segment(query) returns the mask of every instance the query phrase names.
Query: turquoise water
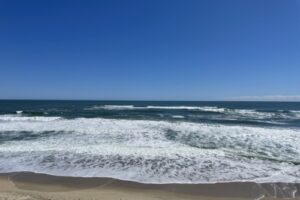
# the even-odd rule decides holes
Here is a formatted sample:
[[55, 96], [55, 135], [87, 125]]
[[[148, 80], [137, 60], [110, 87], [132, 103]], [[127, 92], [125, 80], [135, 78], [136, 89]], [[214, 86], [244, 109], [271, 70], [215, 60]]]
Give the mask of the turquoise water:
[[180, 102], [116, 101], [4, 101], [0, 102], [0, 172], [28, 171], [67, 176], [94, 177], [107, 177], [151, 183], [202, 183], [244, 181], [267, 182], [300, 182], [300, 103], [260, 102]]

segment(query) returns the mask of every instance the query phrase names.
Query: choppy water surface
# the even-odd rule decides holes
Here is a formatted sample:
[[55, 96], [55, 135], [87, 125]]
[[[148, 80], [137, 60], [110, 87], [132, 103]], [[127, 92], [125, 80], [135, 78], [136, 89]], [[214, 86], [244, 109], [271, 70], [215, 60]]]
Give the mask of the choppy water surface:
[[109, 177], [151, 183], [205, 183], [243, 181], [266, 182], [300, 182], [300, 103], [240, 102], [174, 102], [68, 101], [0, 101], [0, 172], [28, 171], [67, 176], [98, 177]]

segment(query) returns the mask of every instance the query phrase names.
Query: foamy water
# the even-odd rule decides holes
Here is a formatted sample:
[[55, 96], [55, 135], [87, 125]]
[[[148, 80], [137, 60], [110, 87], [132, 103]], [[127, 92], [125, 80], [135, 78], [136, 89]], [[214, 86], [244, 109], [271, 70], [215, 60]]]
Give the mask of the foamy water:
[[[266, 182], [300, 182], [300, 129], [293, 125], [297, 119], [293, 112], [297, 114], [298, 110], [269, 112], [246, 109], [219, 108], [211, 112], [226, 112], [229, 121], [234, 110], [236, 119], [231, 122], [217, 120], [196, 106], [168, 106], [140, 106], [136, 109], [134, 105], [102, 105], [100, 109], [98, 105], [85, 105], [80, 109], [73, 110], [74, 116], [70, 117], [70, 110], [58, 116], [51, 115], [50, 108], [46, 111], [52, 116], [45, 114], [38, 116], [34, 112], [25, 110], [16, 114], [9, 113], [0, 115], [0, 172], [27, 171], [66, 176], [93, 177], [110, 177], [147, 183], [206, 183], [243, 181]], [[293, 120], [292, 125], [265, 125], [261, 123], [254, 124], [252, 120], [286, 120], [287, 118], [280, 118], [282, 114], [293, 116], [288, 120]], [[204, 112], [197, 122], [194, 118], [190, 119], [188, 115], [198, 115]], [[249, 125], [241, 123], [244, 115], [250, 119]], [[127, 117], [119, 117], [127, 113], [130, 107], [132, 113], [128, 113]], [[99, 108], [102, 115], [107, 117], [101, 117], [98, 113]], [[57, 112], [62, 108], [51, 109]], [[215, 107], [209, 106], [210, 111]], [[77, 116], [78, 112], [83, 117]], [[201, 120], [206, 118], [211, 120]]]

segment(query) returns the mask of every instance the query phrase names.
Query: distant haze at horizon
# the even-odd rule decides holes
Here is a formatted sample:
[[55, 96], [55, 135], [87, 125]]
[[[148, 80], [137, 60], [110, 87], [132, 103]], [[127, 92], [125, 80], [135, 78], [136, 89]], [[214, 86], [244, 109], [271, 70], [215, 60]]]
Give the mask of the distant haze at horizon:
[[201, 101], [242, 101], [262, 101], [269, 102], [267, 101], [274, 102], [300, 102], [300, 95], [289, 96], [275, 95], [273, 96], [244, 96], [228, 98], [220, 99], [111, 99], [91, 98], [87, 98], [79, 99], [81, 98], [76, 99], [60, 98], [51, 98], [45, 99], [33, 98], [23, 98], [25, 99], [19, 98], [6, 98], [0, 99], [1, 100], [48, 100], [52, 101], [58, 100], [73, 101]]
[[142, 1], [131, 0], [119, 1], [115, 0], [107, 1], [15, 1], [1, 0], [0, 5], [0, 99], [64, 99], [93, 100], [153, 100], [232, 101], [300, 101], [300, 4], [298, 0], [284, 1], [279, 0], [227, 1], [218, 0], [210, 1]]

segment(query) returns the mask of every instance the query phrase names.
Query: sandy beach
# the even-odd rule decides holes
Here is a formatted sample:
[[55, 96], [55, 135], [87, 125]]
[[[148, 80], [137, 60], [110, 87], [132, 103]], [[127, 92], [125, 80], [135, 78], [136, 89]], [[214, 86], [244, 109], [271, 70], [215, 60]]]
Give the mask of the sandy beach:
[[0, 179], [0, 200], [27, 200], [31, 199], [38, 200], [48, 199], [54, 200], [63, 199], [67, 200], [71, 199], [94, 200], [98, 199], [117, 200], [129, 200], [134, 199], [139, 200], [174, 199], [189, 199], [194, 200], [199, 199], [203, 200], [224, 199], [286, 199], [290, 198], [299, 199], [299, 184], [285, 184], [281, 183], [273, 184], [237, 183], [202, 184], [143, 184], [106, 178], [87, 178], [59, 177], [41, 174], [37, 174], [26, 172], [21, 173], [1, 174]]

